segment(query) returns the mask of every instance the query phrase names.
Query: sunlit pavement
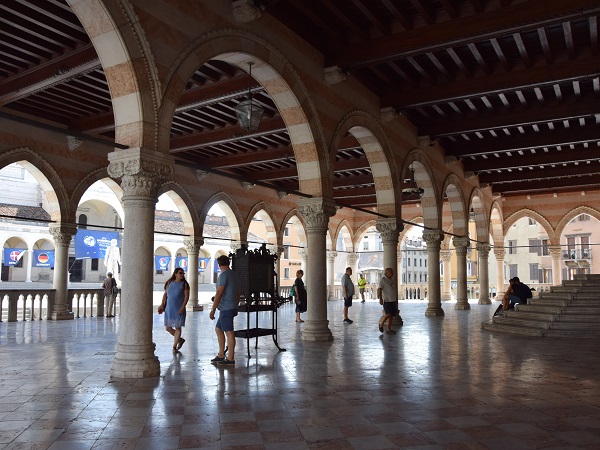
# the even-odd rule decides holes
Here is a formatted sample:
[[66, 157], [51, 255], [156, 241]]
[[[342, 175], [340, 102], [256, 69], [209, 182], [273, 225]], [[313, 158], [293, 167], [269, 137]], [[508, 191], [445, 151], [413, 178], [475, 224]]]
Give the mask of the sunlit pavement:
[[[279, 309], [279, 343], [288, 350], [279, 353], [270, 336], [251, 341], [251, 359], [246, 358], [246, 341], [238, 338], [235, 368], [214, 367], [209, 361], [218, 351], [213, 325], [207, 311], [188, 314], [181, 354], [172, 355], [172, 338], [162, 328], [162, 316], [155, 315], [154, 339], [161, 364], [160, 379], [110, 380], [109, 375], [120, 319], [90, 318], [56, 322], [48, 321], [0, 323], [0, 449], [171, 449], [186, 448], [303, 449], [307, 448], [356, 449], [412, 448], [433, 449], [489, 448], [493, 449], [598, 448], [600, 441], [600, 363], [599, 340], [534, 338], [491, 333], [480, 329], [480, 322], [489, 319], [497, 304], [484, 306], [471, 303], [471, 311], [455, 311], [453, 303], [443, 304], [446, 316], [426, 318], [426, 301], [400, 302], [404, 324], [395, 335], [379, 334], [377, 323], [382, 309], [376, 302], [356, 303], [349, 311], [354, 324], [342, 324], [342, 301], [327, 302], [333, 341], [324, 344], [300, 340], [303, 325], [295, 323], [294, 305], [286, 304]], [[270, 328], [270, 316], [261, 314], [259, 326]], [[237, 317], [236, 328], [245, 328], [245, 314]]]

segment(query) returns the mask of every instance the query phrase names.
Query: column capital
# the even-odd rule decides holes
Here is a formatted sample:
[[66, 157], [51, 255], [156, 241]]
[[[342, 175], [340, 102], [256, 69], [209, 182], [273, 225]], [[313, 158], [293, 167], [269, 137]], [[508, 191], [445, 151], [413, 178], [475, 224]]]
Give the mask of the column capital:
[[128, 196], [132, 196], [156, 198], [158, 190], [163, 183], [170, 180], [173, 175], [173, 158], [169, 155], [140, 148], [131, 148], [133, 149], [119, 150], [109, 154], [108, 158], [110, 162], [108, 168], [109, 175], [113, 178], [121, 178], [121, 186], [124, 192], [124, 197]]
[[256, 6], [252, 0], [235, 0], [232, 5], [232, 10], [234, 19], [239, 23], [248, 23], [256, 20], [261, 17], [261, 10]]
[[505, 254], [505, 249], [502, 245], [502, 247], [494, 247], [494, 254], [497, 260], [504, 260]]
[[441, 259], [445, 262], [450, 262], [451, 260], [452, 255], [452, 251], [448, 250], [440, 250], [440, 255]]
[[466, 252], [467, 249], [470, 245], [470, 239], [467, 237], [458, 237], [454, 236], [452, 242], [457, 252]]
[[51, 224], [49, 227], [49, 233], [52, 234], [55, 244], [69, 245], [73, 237], [77, 232], [77, 226], [70, 224], [64, 224], [59, 223], [55, 224]]
[[298, 250], [298, 253], [301, 259], [304, 260], [308, 257], [308, 250], [304, 247], [303, 247]]
[[358, 261], [360, 255], [359, 254], [355, 252], [352, 252], [347, 254], [347, 263], [352, 266], [353, 265]]
[[560, 259], [562, 254], [562, 249], [560, 245], [552, 245], [550, 246], [549, 247], [549, 252], [551, 256], [552, 259]]
[[326, 232], [328, 226], [329, 218], [335, 215], [336, 211], [334, 200], [323, 198], [300, 198], [298, 201], [298, 211], [305, 221], [307, 231], [319, 231]]
[[488, 243], [484, 243], [478, 242], [476, 245], [476, 249], [480, 255], [480, 257], [487, 258], [491, 249], [491, 245]]
[[186, 248], [187, 248], [189, 254], [190, 253], [199, 253], [200, 248], [204, 245], [204, 238], [190, 237], [188, 238], [184, 238], [183, 243]]
[[376, 220], [376, 228], [380, 235], [383, 242], [388, 242], [397, 243], [399, 234], [403, 229], [403, 225], [395, 218], [389, 218], [383, 219], [381, 218]]
[[427, 244], [428, 248], [435, 248], [439, 249], [441, 243], [444, 237], [443, 233], [438, 230], [425, 230], [423, 233], [423, 239]]
[[327, 251], [327, 258], [330, 263], [336, 262], [335, 261], [335, 259], [338, 255], [339, 254], [335, 251]]

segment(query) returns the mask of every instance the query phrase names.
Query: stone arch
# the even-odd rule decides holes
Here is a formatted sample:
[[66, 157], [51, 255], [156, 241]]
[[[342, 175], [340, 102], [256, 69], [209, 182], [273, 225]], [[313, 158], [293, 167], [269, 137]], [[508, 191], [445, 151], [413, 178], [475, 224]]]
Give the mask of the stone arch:
[[[334, 233], [333, 237], [334, 247], [336, 247], [338, 237], [341, 233], [344, 244], [347, 252], [354, 252], [356, 248], [354, 245], [352, 237], [353, 236], [352, 229], [348, 221], [345, 219], [339, 223], [337, 228]], [[346, 232], [343, 232], [345, 228]]]
[[247, 236], [241, 225], [244, 224], [240, 211], [235, 201], [225, 192], [220, 192], [213, 195], [205, 204], [200, 213], [199, 217], [200, 221], [199, 224], [201, 228], [201, 235], [203, 230], [207, 215], [212, 206], [220, 202], [226, 208], [222, 208], [229, 225], [231, 234], [231, 239], [232, 243], [237, 242], [244, 242], [247, 240]]
[[476, 240], [480, 242], [489, 242], [489, 228], [488, 217], [484, 202], [484, 197], [479, 188], [474, 188], [471, 193], [469, 204], [470, 206], [467, 210], [470, 215], [472, 208], [475, 215], [474, 220], [477, 235]]
[[402, 177], [407, 174], [411, 165], [414, 169], [416, 185], [424, 190], [421, 200], [424, 226], [431, 229], [441, 229], [441, 215], [439, 205], [439, 195], [432, 166], [426, 155], [422, 150], [415, 148], [407, 156], [404, 163], [402, 173]]
[[504, 230], [503, 226], [504, 222], [503, 216], [502, 209], [500, 205], [497, 201], [494, 201], [491, 206], [490, 214], [489, 219], [489, 233], [492, 237], [494, 246], [497, 247], [502, 247], [504, 244]]
[[244, 231], [246, 235], [248, 234], [250, 225], [253, 218], [258, 214], [265, 225], [267, 233], [267, 240], [268, 244], [276, 246], [282, 244], [282, 237], [276, 228], [271, 209], [263, 200], [254, 205], [250, 211], [244, 223]]
[[533, 210], [525, 208], [512, 214], [505, 220], [504, 225], [504, 230], [503, 237], [506, 236], [506, 231], [515, 223], [520, 219], [526, 217], [535, 219], [543, 228], [547, 234], [549, 239], [550, 245], [555, 245], [559, 244], [554, 230], [548, 220], [543, 216], [537, 212]]
[[353, 236], [353, 248], [358, 249], [360, 244], [360, 242], [368, 230], [373, 227], [376, 227], [376, 220], [372, 219], [371, 219], [360, 226], [355, 232]]
[[600, 221], [600, 211], [591, 207], [584, 205], [575, 208], [570, 211], [562, 217], [557, 226], [555, 230], [555, 237], [559, 242], [551, 242], [551, 246], [552, 245], [560, 244], [560, 237], [568, 223], [573, 219], [582, 214], [586, 214], [590, 216], [595, 218]]
[[[70, 207], [75, 212], [77, 209], [82, 198], [85, 193], [92, 185], [98, 181], [104, 182], [115, 195], [120, 202], [122, 202], [123, 191], [120, 185], [109, 176], [106, 167], [95, 170], [87, 174], [77, 185], [70, 197]], [[120, 217], [122, 223], [124, 219], [122, 208], [119, 212]]]
[[304, 222], [298, 212], [297, 209], [293, 209], [286, 214], [282, 222], [281, 227], [282, 233], [286, 225], [291, 222], [295, 230], [299, 240], [299, 247], [307, 248], [306, 227]]
[[[451, 222], [454, 234], [467, 237], [468, 233], [467, 225], [468, 223], [468, 212], [466, 208], [466, 204], [459, 179], [455, 174], [451, 174], [445, 179], [443, 187], [442, 193], [446, 195], [451, 212], [452, 218]], [[439, 204], [443, 204], [442, 198]]]
[[302, 192], [317, 197], [330, 197], [332, 193], [331, 180], [325, 175], [329, 172], [325, 141], [317, 112], [310, 95], [294, 66], [280, 51], [260, 37], [244, 30], [223, 29], [205, 34], [192, 42], [181, 54], [174, 64], [166, 79], [165, 97], [161, 105], [159, 120], [161, 124], [159, 140], [161, 147], [168, 147], [170, 136], [170, 125], [179, 98], [187, 82], [200, 65], [213, 58], [232, 64], [245, 71], [248, 69], [248, 62], [253, 61], [252, 75], [264, 88], [269, 94], [277, 107], [288, 130], [295, 156], [299, 180], [299, 187]]
[[193, 201], [187, 192], [178, 183], [172, 182], [168, 182], [161, 186], [158, 192], [158, 197], [165, 194], [174, 202], [178, 209], [183, 221], [185, 235], [194, 236], [200, 236], [201, 234], [200, 230], [199, 230], [198, 215]]
[[[160, 83], [153, 59], [151, 48], [129, 1], [114, 2], [105, 0], [67, 0], [69, 4], [89, 36], [101, 62], [111, 94], [115, 124], [115, 142], [128, 146], [157, 150], [157, 113], [160, 96]], [[151, 112], [152, 117], [146, 117], [143, 112]]]
[[379, 124], [373, 117], [362, 111], [353, 111], [345, 116], [335, 130], [329, 156], [331, 163], [329, 178], [333, 177], [336, 154], [341, 139], [348, 133], [355, 137], [363, 149], [370, 165], [375, 186], [377, 202], [377, 212], [394, 218], [400, 210], [401, 205], [400, 198], [400, 176], [397, 172], [394, 156], [386, 136]]
[[50, 218], [55, 222], [75, 222], [75, 209], [70, 208], [67, 192], [60, 177], [50, 164], [33, 151], [27, 148], [19, 148], [5, 152], [0, 155], [0, 168], [13, 163], [18, 163], [24, 168], [30, 172], [42, 188], [47, 198]]

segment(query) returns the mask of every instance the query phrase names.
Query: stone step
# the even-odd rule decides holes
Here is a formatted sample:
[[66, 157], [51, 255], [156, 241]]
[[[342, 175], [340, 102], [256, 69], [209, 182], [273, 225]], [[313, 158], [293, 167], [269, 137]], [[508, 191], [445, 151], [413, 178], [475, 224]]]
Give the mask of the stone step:
[[515, 326], [508, 324], [499, 323], [495, 322], [485, 322], [481, 325], [483, 329], [491, 331], [498, 331], [512, 334], [530, 336], [543, 336], [545, 330], [539, 329], [534, 329], [525, 327]]
[[499, 316], [494, 317], [493, 320], [495, 323], [508, 324], [512, 326], [516, 326], [533, 328], [540, 329], [545, 329], [549, 328], [549, 322], [545, 321], [533, 320], [528, 320], [525, 318], [521, 318], [515, 315], [511, 316], [507, 316], [503, 317]]
[[517, 311], [524, 311], [538, 313], [555, 314], [557, 315], [561, 313], [563, 309], [562, 307], [549, 305], [547, 306], [540, 304], [532, 305], [534, 304], [529, 304], [525, 305], [517, 305]]
[[551, 306], [563, 307], [568, 305], [571, 301], [572, 300], [556, 299], [548, 299], [545, 298], [541, 299], [528, 299], [528, 305]]
[[550, 329], [545, 331], [544, 335], [548, 337], [568, 337], [585, 338], [596, 337], [600, 336], [600, 331], [590, 330], [566, 330], [554, 329]]
[[600, 331], [600, 323], [580, 322], [566, 322], [561, 321], [557, 322], [553, 322], [548, 328], [552, 329], [571, 330], [591, 330]]
[[596, 307], [581, 305], [582, 306], [576, 305], [571, 305], [561, 313], [565, 314], [594, 315], [600, 315], [600, 308]]
[[578, 314], [575, 312], [571, 313], [567, 312], [557, 317], [555, 321], [560, 322], [585, 322], [594, 324], [595, 323], [600, 323], [600, 315], [596, 315]]
[[517, 317], [522, 318], [525, 320], [536, 320], [541, 321], [550, 322], [554, 321], [558, 314], [533, 311], [524, 311], [519, 308], [518, 311], [507, 311], [507, 317], [510, 318], [514, 316]]

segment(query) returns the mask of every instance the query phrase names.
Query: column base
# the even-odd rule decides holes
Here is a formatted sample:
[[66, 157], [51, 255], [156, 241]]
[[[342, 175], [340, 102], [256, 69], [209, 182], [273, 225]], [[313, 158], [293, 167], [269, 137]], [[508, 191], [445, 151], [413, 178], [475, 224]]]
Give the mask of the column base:
[[333, 336], [328, 326], [329, 320], [310, 320], [310, 319], [305, 322], [303, 329], [301, 339], [308, 341], [333, 341]]
[[51, 313], [51, 320], [73, 320], [74, 316], [73, 312], [69, 311], [55, 311]]
[[401, 316], [399, 314], [398, 316], [394, 316], [392, 319], [392, 324], [395, 325], [402, 326], [403, 324], [403, 320]]
[[436, 306], [434, 307], [429, 305], [425, 312], [425, 316], [428, 317], [445, 316], [445, 314], [441, 306]]
[[451, 301], [452, 297], [451, 298], [451, 294], [446, 294], [448, 295], [442, 295], [441, 300], [442, 301]]
[[192, 309], [194, 313], [195, 312], [204, 311], [204, 306], [199, 304], [195, 304], [197, 305], [193, 305]]
[[471, 308], [469, 303], [467, 302], [460, 302], [462, 303], [457, 303], [454, 308], [456, 310], [470, 310]]
[[492, 304], [491, 300], [488, 298], [480, 298], [478, 302], [479, 305], [488, 305]]
[[158, 377], [160, 374], [160, 363], [158, 359], [154, 354], [155, 344], [153, 343], [150, 345], [129, 345], [117, 344], [117, 354], [113, 360], [110, 372], [111, 378], [147, 378]]

